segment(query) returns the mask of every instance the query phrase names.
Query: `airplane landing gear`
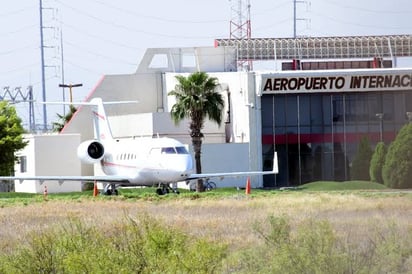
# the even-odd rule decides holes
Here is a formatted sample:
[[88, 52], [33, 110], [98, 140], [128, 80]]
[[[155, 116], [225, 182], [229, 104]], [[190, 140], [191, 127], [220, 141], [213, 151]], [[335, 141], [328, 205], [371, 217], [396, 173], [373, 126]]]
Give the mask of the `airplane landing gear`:
[[171, 188], [169, 184], [159, 184], [158, 188], [156, 189], [156, 193], [159, 195], [164, 195], [170, 193], [180, 194], [180, 193], [176, 187]]
[[118, 190], [116, 189], [116, 185], [114, 184], [106, 184], [104, 188], [103, 193], [105, 195], [118, 195]]

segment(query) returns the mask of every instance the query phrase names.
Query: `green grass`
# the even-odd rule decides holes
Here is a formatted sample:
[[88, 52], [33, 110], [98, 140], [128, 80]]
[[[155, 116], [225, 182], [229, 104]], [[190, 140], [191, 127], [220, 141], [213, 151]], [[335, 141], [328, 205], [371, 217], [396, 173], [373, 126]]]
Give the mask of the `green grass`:
[[[155, 188], [149, 187], [147, 188], [119, 188], [119, 196], [106, 196], [99, 194], [99, 197], [93, 197], [93, 191], [89, 190], [81, 192], [59, 193], [50, 193], [47, 197], [48, 201], [54, 200], [81, 201], [84, 199], [102, 199], [125, 200], [133, 200], [137, 199], [150, 200], [160, 200], [191, 199], [191, 200], [200, 199], [217, 199], [227, 197], [245, 197], [245, 189], [237, 189], [232, 187], [228, 188], [219, 188], [201, 193], [194, 192], [184, 189], [179, 189], [180, 193], [179, 195], [172, 193], [160, 196], [155, 193]], [[357, 193], [363, 191], [374, 191], [391, 190], [384, 185], [367, 181], [348, 181], [344, 182], [324, 181], [318, 181], [298, 186], [300, 187], [284, 190], [274, 189], [270, 190], [260, 189], [252, 189], [250, 197], [261, 197], [265, 196], [278, 195], [285, 192], [298, 192], [327, 191], [340, 191]], [[0, 207], [16, 204], [24, 204], [44, 201], [44, 194], [20, 193], [11, 192], [5, 193], [0, 193]]]
[[91, 191], [76, 193], [49, 194], [48, 202], [44, 202], [42, 194], [12, 193], [0, 193], [0, 206], [7, 202], [0, 211], [0, 222], [3, 226], [0, 242], [0, 273], [135, 273], [378, 273], [412, 273], [412, 233], [411, 226], [412, 192], [392, 190], [371, 182], [313, 182], [292, 190], [274, 190], [253, 189], [248, 197], [244, 189], [222, 188], [202, 193], [198, 193], [182, 190], [180, 195], [173, 194], [158, 196], [153, 188], [120, 189], [120, 196], [93, 196]]
[[389, 189], [384, 185], [367, 181], [347, 181], [343, 182], [327, 181], [318, 181], [302, 185], [300, 188], [307, 191], [341, 191], [345, 190], [349, 191], [358, 190], [378, 190]]

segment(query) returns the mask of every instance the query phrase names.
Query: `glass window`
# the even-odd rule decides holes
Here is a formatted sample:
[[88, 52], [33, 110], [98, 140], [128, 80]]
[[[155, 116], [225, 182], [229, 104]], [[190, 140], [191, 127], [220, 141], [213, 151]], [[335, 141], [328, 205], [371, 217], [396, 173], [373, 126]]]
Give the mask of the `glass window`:
[[25, 156], [20, 156], [20, 172], [23, 173], [27, 172], [27, 157]]
[[178, 154], [188, 154], [188, 152], [186, 148], [184, 147], [176, 147], [176, 150]]
[[412, 112], [412, 91], [407, 91], [405, 95], [405, 104], [406, 112]]
[[393, 121], [394, 117], [394, 98], [393, 94], [384, 93], [382, 97], [383, 101], [383, 112], [384, 114], [383, 119], [386, 121]]
[[376, 116], [377, 118], [376, 114], [381, 113], [382, 113], [381, 102], [380, 97], [382, 97], [378, 94], [369, 94], [368, 96], [369, 120], [374, 121], [377, 119]]
[[317, 125], [323, 125], [323, 116], [322, 99], [321, 95], [315, 96], [317, 95], [312, 95], [310, 99], [310, 105], [311, 103], [310, 110], [310, 117], [312, 125], [312, 126]]
[[[343, 121], [344, 110], [343, 107], [343, 96], [341, 95], [332, 95], [332, 99], [333, 117], [333, 122], [336, 122]], [[327, 115], [329, 114], [324, 114]]]
[[297, 96], [293, 94], [288, 96], [287, 95], [286, 102], [286, 125], [291, 126], [297, 126], [298, 115], [297, 114]]
[[299, 125], [302, 126], [310, 126], [311, 117], [310, 108], [310, 99], [309, 95], [298, 95], [299, 101]]
[[262, 106], [262, 133], [265, 134], [271, 134], [273, 131], [273, 126], [274, 126], [273, 122], [273, 118], [274, 114], [273, 113], [274, 107], [272, 102], [274, 98], [275, 97], [269, 96], [262, 96], [262, 102], [261, 100]]
[[275, 96], [274, 101], [274, 109], [275, 115], [274, 113], [275, 121], [275, 126], [278, 127], [286, 126], [286, 110], [285, 106], [286, 102], [286, 95], [278, 95], [280, 96]]
[[161, 149], [161, 153], [164, 154], [176, 154], [175, 148], [173, 147], [164, 147], [162, 148]]

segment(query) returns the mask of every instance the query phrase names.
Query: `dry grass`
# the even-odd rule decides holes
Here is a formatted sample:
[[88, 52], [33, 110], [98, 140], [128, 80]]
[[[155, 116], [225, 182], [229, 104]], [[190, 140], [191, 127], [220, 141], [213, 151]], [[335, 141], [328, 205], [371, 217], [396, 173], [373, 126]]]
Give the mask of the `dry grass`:
[[110, 230], [114, 228], [116, 223], [122, 222], [128, 217], [134, 218], [143, 213], [158, 218], [164, 222], [192, 235], [204, 236], [210, 239], [227, 243], [235, 249], [252, 245], [260, 241], [254, 232], [253, 225], [257, 222], [264, 222], [269, 215], [280, 216], [286, 216], [296, 225], [311, 218], [319, 220], [328, 220], [337, 231], [345, 232], [354, 239], [361, 237], [378, 226], [391, 223], [396, 223], [399, 230], [412, 230], [412, 198], [411, 194], [403, 195], [378, 195], [370, 197], [364, 195], [350, 194], [308, 193], [286, 193], [270, 197], [252, 197], [236, 196], [214, 200], [206, 199], [190, 200], [184, 199], [157, 201], [124, 201], [102, 197], [95, 200], [84, 199], [77, 202], [51, 201], [21, 206], [13, 206], [0, 208], [0, 249], [7, 250], [24, 241], [30, 233], [41, 232], [49, 227], [67, 222], [72, 218], [77, 218], [87, 224], [94, 225]]

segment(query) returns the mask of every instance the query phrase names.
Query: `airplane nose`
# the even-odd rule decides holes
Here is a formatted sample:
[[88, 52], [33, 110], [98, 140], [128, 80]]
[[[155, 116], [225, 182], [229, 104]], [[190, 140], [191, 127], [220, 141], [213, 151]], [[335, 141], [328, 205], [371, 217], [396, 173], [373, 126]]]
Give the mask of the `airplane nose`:
[[179, 160], [174, 163], [175, 165], [176, 170], [182, 171], [181, 172], [182, 174], [186, 174], [192, 171], [193, 169], [193, 164], [192, 159], [190, 156], [186, 156], [185, 154], [185, 156], [180, 158]]

